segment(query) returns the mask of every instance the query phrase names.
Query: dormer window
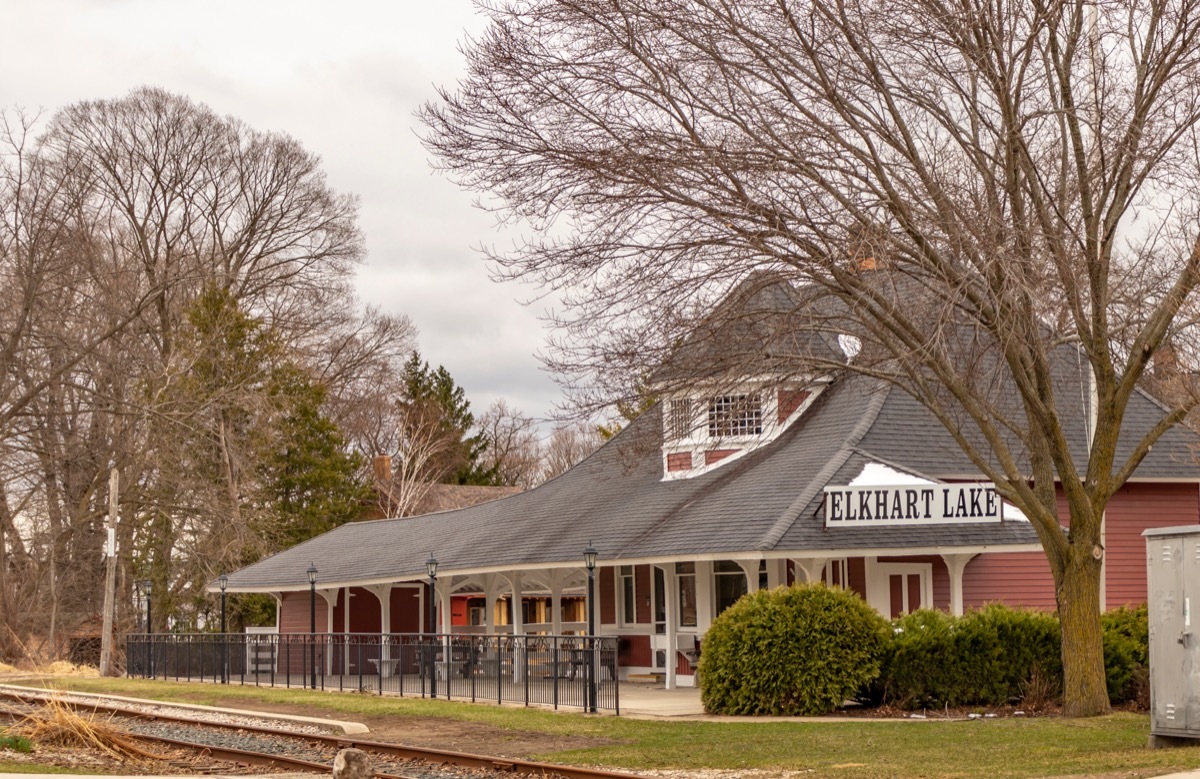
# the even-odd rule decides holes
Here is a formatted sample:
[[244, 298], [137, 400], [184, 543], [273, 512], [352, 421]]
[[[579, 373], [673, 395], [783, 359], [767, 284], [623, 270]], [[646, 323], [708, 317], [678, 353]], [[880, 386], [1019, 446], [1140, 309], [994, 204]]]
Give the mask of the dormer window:
[[694, 425], [694, 401], [690, 398], [676, 398], [671, 400], [669, 404], [668, 427], [668, 439], [673, 440], [683, 440], [691, 437]]
[[710, 400], [708, 408], [708, 420], [709, 436], [714, 438], [742, 437], [762, 434], [763, 426], [762, 399], [758, 393], [718, 396]]
[[802, 384], [797, 381], [775, 386], [763, 380], [749, 380], [732, 392], [725, 388], [697, 387], [690, 396], [681, 394], [666, 398], [662, 407], [663, 469], [665, 479], [690, 478], [737, 460], [741, 456], [776, 439], [794, 420], [800, 417], [827, 383], [819, 377]]

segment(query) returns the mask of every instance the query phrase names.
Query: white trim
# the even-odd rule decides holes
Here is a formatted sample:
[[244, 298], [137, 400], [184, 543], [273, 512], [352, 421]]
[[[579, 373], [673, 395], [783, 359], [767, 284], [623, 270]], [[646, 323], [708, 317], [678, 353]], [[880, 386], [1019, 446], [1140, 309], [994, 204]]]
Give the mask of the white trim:
[[[1044, 551], [1039, 543], [1021, 544], [955, 546], [947, 545], [920, 547], [844, 547], [824, 549], [797, 549], [762, 552], [733, 551], [704, 553], [683, 553], [676, 555], [633, 558], [607, 558], [600, 561], [599, 568], [614, 567], [620, 565], [650, 565], [681, 561], [711, 562], [718, 560], [793, 559], [820, 556], [829, 558], [843, 557], [939, 555], [949, 553], [999, 554]], [[364, 580], [349, 580], [331, 583], [331, 587], [366, 587], [384, 584], [427, 584], [427, 577], [413, 574], [381, 577]], [[297, 584], [293, 586], [229, 587], [227, 592], [258, 593], [304, 592], [309, 589], [308, 584]], [[466, 576], [493, 573], [511, 573], [514, 569], [511, 564], [447, 571], [446, 576]], [[526, 563], [522, 571], [542, 571], [565, 568], [579, 568], [579, 561], [564, 562]], [[219, 592], [218, 588], [206, 588], [206, 592]], [[439, 583], [443, 576], [439, 572]]]

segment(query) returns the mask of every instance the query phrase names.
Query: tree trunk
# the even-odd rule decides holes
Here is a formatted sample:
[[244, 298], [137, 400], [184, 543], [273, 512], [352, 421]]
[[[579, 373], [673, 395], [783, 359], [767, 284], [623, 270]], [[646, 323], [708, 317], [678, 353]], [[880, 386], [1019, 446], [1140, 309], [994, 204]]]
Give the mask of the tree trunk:
[[1070, 717], [1094, 716], [1109, 713], [1110, 707], [1105, 676], [1099, 602], [1101, 567], [1099, 556], [1074, 544], [1068, 553], [1064, 570], [1057, 575], [1056, 596], [1062, 636], [1063, 693], [1064, 715]]

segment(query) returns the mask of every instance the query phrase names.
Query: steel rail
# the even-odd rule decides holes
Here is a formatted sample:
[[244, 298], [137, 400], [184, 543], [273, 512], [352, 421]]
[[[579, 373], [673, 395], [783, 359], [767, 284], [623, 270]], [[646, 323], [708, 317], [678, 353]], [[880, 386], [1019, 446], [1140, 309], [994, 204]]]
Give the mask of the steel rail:
[[[284, 729], [253, 725], [213, 722], [158, 712], [147, 712], [94, 702], [59, 700], [71, 708], [116, 714], [133, 718], [164, 721], [307, 740], [337, 748], [354, 748], [402, 759], [416, 759], [435, 764], [448, 764], [462, 767], [498, 770], [537, 776], [556, 773], [568, 779], [650, 779], [636, 774], [500, 757], [367, 740], [345, 735], [329, 735], [298, 732]], [[263, 757], [325, 772], [330, 771], [330, 766], [279, 756], [259, 755]], [[215, 757], [220, 750], [216, 747], [136, 734], [140, 738], [162, 741], [192, 748], [208, 749]], [[26, 703], [52, 698], [0, 691], [0, 698], [16, 700]], [[269, 719], [271, 715], [250, 711], [238, 711], [241, 716], [251, 718], [257, 716]], [[170, 707], [169, 703], [146, 701], [146, 705]], [[383, 779], [404, 779], [390, 774], [376, 773]], [[241, 750], [227, 749], [233, 755]], [[245, 752], [249, 757], [258, 753]]]

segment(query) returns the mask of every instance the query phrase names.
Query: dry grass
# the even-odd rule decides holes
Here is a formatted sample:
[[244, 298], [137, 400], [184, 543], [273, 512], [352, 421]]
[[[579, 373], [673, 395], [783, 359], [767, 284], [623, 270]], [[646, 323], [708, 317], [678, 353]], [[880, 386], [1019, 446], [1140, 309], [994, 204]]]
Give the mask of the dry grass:
[[96, 715], [77, 712], [59, 698], [53, 698], [42, 703], [41, 708], [27, 715], [9, 729], [10, 733], [29, 739], [32, 743], [74, 748], [95, 749], [115, 759], [138, 761], [153, 759], [160, 760], [164, 758], [146, 751], [136, 744], [131, 735], [113, 726], [109, 720]]

